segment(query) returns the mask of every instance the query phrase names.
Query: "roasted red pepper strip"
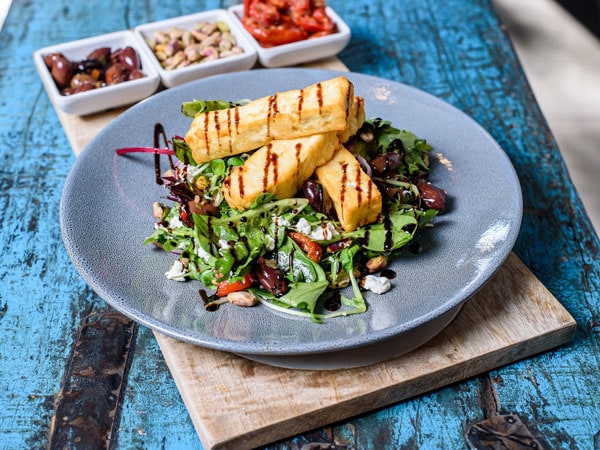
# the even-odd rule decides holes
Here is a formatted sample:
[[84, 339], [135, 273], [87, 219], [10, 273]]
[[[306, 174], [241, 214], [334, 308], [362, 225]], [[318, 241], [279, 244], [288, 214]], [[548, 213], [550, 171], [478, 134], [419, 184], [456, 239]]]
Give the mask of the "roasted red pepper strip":
[[288, 234], [291, 239], [294, 240], [307, 255], [310, 259], [316, 262], [320, 261], [323, 254], [323, 250], [322, 246], [318, 243], [312, 240], [310, 237], [298, 232], [289, 232]]
[[223, 297], [227, 295], [232, 292], [242, 291], [252, 286], [254, 282], [254, 276], [251, 274], [244, 275], [242, 280], [231, 282], [227, 280], [220, 282], [217, 286], [216, 295], [219, 297]]

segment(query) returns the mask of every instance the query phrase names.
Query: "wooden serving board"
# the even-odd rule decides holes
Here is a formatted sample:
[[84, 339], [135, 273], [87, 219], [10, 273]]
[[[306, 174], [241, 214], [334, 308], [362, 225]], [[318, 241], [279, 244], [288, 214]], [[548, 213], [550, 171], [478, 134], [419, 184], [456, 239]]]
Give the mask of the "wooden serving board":
[[[570, 340], [576, 327], [574, 319], [517, 257], [512, 253], [492, 279], [466, 303], [454, 321], [441, 333], [422, 347], [395, 359], [363, 368], [329, 371], [283, 369], [250, 361], [234, 355], [195, 346], [154, 333], [205, 449], [237, 449], [252, 448], [295, 435], [430, 391], [555, 347]], [[116, 110], [87, 117], [72, 116], [56, 110], [75, 153], [79, 154], [91, 139], [123, 110]], [[348, 70], [338, 59], [332, 58], [310, 66], [340, 70]]]

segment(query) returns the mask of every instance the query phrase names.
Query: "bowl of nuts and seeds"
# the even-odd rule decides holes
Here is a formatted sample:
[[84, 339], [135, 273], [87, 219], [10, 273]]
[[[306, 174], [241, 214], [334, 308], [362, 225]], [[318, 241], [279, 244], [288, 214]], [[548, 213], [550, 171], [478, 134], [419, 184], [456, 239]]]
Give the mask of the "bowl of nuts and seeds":
[[232, 21], [226, 10], [218, 9], [145, 24], [137, 26], [133, 31], [142, 43], [141, 49], [150, 59], [158, 72], [165, 87], [173, 87], [191, 81], [213, 75], [250, 69], [256, 62], [257, 52], [238, 25]]

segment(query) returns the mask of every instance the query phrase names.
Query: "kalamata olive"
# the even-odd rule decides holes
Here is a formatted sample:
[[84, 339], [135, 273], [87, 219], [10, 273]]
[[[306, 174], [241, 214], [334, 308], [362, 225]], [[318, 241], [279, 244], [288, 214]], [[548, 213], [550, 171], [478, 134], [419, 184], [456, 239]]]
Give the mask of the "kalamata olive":
[[303, 192], [310, 205], [318, 212], [322, 212], [323, 204], [323, 187], [318, 181], [314, 180], [307, 180], [303, 185]]
[[140, 69], [139, 59], [135, 50], [132, 47], [128, 46], [121, 49], [117, 49], [112, 55], [111, 60], [112, 58], [113, 63], [119, 63], [126, 67], [128, 70]]
[[59, 88], [63, 88], [69, 85], [72, 75], [72, 66], [70, 61], [64, 56], [60, 55], [61, 56], [57, 56], [52, 65], [51, 69], [51, 73], [52, 77]]
[[303, 185], [303, 193], [305, 197], [309, 202], [310, 205], [318, 212], [326, 214], [330, 213], [333, 207], [333, 204], [331, 199], [318, 181], [314, 180], [307, 180]]
[[112, 85], [120, 83], [126, 81], [128, 75], [125, 66], [119, 63], [114, 63], [106, 69], [105, 76], [105, 80], [108, 85]]
[[395, 173], [398, 168], [400, 160], [399, 154], [394, 152], [391, 152], [383, 154], [377, 156], [371, 160], [370, 164], [372, 168], [374, 175], [382, 177], [386, 175]]
[[289, 289], [288, 283], [281, 270], [277, 268], [276, 263], [273, 261], [260, 257], [258, 260], [258, 266], [256, 272], [257, 279], [263, 288], [276, 296], [284, 295]]
[[128, 80], [132, 80], [142, 78], [145, 76], [143, 72], [141, 70], [137, 69], [134, 69], [130, 71], [127, 78]]
[[44, 56], [44, 62], [48, 69], [51, 69], [54, 62], [58, 57], [63, 57], [65, 56], [60, 53], [56, 52], [54, 52]]
[[87, 60], [95, 60], [99, 62], [103, 66], [107, 64], [110, 60], [111, 52], [111, 47], [102, 47], [94, 50], [87, 56]]
[[446, 197], [447, 195], [445, 191], [432, 185], [431, 183], [421, 182], [416, 185], [421, 193], [421, 199], [426, 207], [440, 211], [444, 211], [446, 202]]

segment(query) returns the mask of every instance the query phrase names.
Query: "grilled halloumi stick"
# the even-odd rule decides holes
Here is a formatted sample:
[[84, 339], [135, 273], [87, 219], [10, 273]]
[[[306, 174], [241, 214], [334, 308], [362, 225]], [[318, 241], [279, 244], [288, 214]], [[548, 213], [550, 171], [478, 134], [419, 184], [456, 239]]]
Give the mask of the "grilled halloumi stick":
[[347, 231], [352, 231], [360, 226], [375, 222], [382, 209], [382, 196], [377, 187], [371, 179], [362, 169], [359, 163], [351, 152], [340, 146], [331, 159], [326, 163], [316, 168], [315, 175], [333, 202], [335, 210], [342, 227]]
[[337, 132], [333, 131], [290, 140], [275, 140], [253, 153], [242, 165], [235, 168], [223, 182], [223, 193], [226, 200], [231, 207], [242, 210], [247, 209], [261, 193], [271, 193], [281, 199], [293, 197], [312, 174], [317, 166], [324, 164], [330, 160], [339, 144]]
[[302, 89], [283, 92], [255, 100], [243, 106], [224, 110], [206, 112], [196, 116], [185, 136], [185, 140], [192, 150], [192, 156], [196, 163], [200, 163], [257, 149], [276, 139], [292, 139], [331, 131], [342, 132], [347, 129], [354, 92], [353, 84], [345, 77], [342, 76], [314, 84]]
[[364, 99], [358, 96], [354, 96], [352, 100], [348, 118], [348, 122], [346, 130], [338, 134], [340, 142], [343, 144], [352, 136], [355, 135], [360, 128], [363, 124], [365, 120]]

